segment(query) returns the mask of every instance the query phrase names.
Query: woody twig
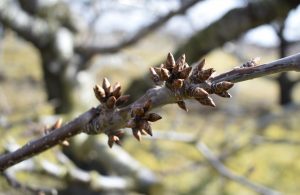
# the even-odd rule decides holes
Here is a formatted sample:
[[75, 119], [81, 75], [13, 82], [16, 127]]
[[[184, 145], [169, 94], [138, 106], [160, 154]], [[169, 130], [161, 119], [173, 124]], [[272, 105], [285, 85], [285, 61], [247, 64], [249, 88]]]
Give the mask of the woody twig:
[[270, 63], [259, 65], [254, 61], [248, 62], [241, 66], [217, 76], [212, 75], [216, 71], [212, 68], [204, 69], [205, 60], [200, 61], [193, 70], [185, 61], [184, 54], [175, 61], [173, 55], [169, 53], [166, 62], [158, 68], [151, 68], [150, 70], [153, 80], [157, 86], [149, 90], [141, 97], [130, 105], [125, 106], [128, 96], [121, 95], [121, 87], [119, 83], [111, 86], [107, 79], [104, 79], [102, 86], [96, 86], [94, 90], [96, 97], [100, 101], [100, 105], [91, 109], [72, 121], [36, 140], [28, 142], [27, 144], [13, 152], [0, 156], [0, 170], [3, 171], [9, 167], [38, 154], [58, 144], [71, 137], [83, 132], [89, 134], [97, 134], [104, 133], [108, 135], [108, 144], [111, 148], [114, 143], [119, 143], [119, 138], [122, 134], [122, 128], [127, 127], [131, 127], [133, 131], [133, 135], [139, 140], [143, 134], [152, 136], [152, 131], [150, 123], [160, 119], [159, 115], [150, 112], [153, 108], [157, 108], [167, 104], [176, 103], [181, 109], [188, 110], [183, 100], [190, 99], [194, 99], [203, 105], [215, 107], [216, 106], [210, 94], [215, 94], [225, 98], [231, 97], [228, 91], [235, 83], [265, 76], [270, 74], [288, 71], [300, 71], [300, 54], [293, 55]]

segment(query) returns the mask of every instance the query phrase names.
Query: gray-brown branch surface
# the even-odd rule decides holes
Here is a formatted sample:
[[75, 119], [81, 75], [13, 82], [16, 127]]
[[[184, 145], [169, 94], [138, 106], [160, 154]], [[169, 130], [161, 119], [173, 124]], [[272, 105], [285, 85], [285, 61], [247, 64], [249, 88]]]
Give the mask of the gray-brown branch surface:
[[[177, 76], [171, 69], [160, 68], [160, 77], [166, 79], [165, 84], [148, 90], [144, 95], [130, 105], [123, 107], [113, 107], [121, 99], [116, 100], [115, 96], [105, 97], [100, 95], [105, 104], [99, 106], [91, 109], [69, 123], [34, 141], [31, 141], [22, 147], [13, 152], [6, 154], [0, 155], [0, 170], [2, 171], [18, 163], [43, 152], [69, 138], [83, 132], [90, 134], [95, 134], [106, 133], [109, 137], [111, 146], [114, 142], [118, 142], [118, 132], [120, 128], [131, 127], [136, 138], [140, 138], [141, 134], [146, 134], [153, 135], [150, 127], [148, 121], [152, 122], [161, 118], [153, 113], [148, 113], [151, 109], [163, 106], [167, 104], [176, 103], [182, 108], [186, 109], [183, 100], [194, 98], [202, 104], [206, 105], [215, 106], [212, 99], [207, 95], [214, 93], [224, 97], [231, 97], [225, 90], [220, 93], [218, 86], [223, 87], [222, 83], [228, 84], [229, 82], [236, 83], [276, 73], [287, 71], [300, 71], [300, 52], [298, 54], [277, 60], [266, 64], [250, 66], [241, 66], [229, 71], [214, 77], [210, 77], [213, 69], [202, 70], [204, 63], [200, 62], [196, 68], [201, 69], [200, 71], [194, 69], [192, 75], [190, 75], [191, 69], [186, 63], [181, 63], [185, 69], [180, 73], [189, 75], [189, 77], [183, 77], [187, 80], [179, 79], [172, 80]], [[195, 82], [201, 78], [195, 78], [195, 72], [201, 77], [205, 77], [207, 72], [211, 73], [207, 78], [200, 82]], [[111, 88], [106, 81], [103, 87], [113, 93]], [[120, 90], [118, 85], [116, 85], [114, 91], [115, 92]], [[169, 59], [170, 53], [166, 64], [172, 60]], [[184, 62], [179, 59], [176, 63]], [[137, 123], [142, 126], [144, 127], [137, 126]], [[145, 128], [146, 132], [142, 131]]]

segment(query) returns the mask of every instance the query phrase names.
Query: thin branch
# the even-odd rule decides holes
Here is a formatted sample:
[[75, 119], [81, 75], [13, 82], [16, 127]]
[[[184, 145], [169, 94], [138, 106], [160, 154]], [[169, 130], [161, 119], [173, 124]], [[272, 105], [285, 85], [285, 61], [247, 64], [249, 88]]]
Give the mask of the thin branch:
[[267, 195], [277, 195], [281, 194], [281, 193], [274, 190], [261, 185], [253, 182], [242, 176], [236, 174], [229, 169], [221, 162], [203, 142], [200, 142], [196, 144], [197, 148], [215, 169], [223, 176], [229, 179], [247, 187], [252, 190], [260, 194]]
[[107, 53], [113, 53], [117, 52], [125, 47], [132, 45], [136, 43], [144, 37], [148, 35], [160, 27], [164, 24], [175, 15], [184, 14], [190, 7], [203, 0], [190, 0], [182, 5], [181, 7], [174, 11], [171, 11], [167, 14], [166, 15], [159, 18], [155, 21], [147, 26], [138, 31], [135, 35], [130, 38], [126, 40], [125, 40], [119, 44], [114, 46], [104, 47], [95, 46], [91, 45], [86, 45], [83, 43], [79, 43], [76, 48], [76, 51], [89, 57], [94, 55], [98, 53], [104, 54]]
[[213, 82], [227, 81], [234, 82], [240, 82], [260, 77], [266, 76], [272, 74], [288, 71], [295, 71], [299, 72], [300, 70], [300, 53], [294, 55], [283, 58], [280, 59], [270, 63], [252, 67], [239, 69], [239, 68], [219, 75], [213, 79]]
[[84, 126], [91, 120], [96, 116], [97, 112], [95, 112], [95, 109], [91, 109], [69, 123], [59, 128], [45, 136], [33, 141], [28, 142], [28, 143], [14, 152], [6, 154], [0, 156], [0, 171], [2, 171], [9, 167], [27, 159], [40, 153], [58, 144], [62, 141], [67, 139], [81, 132]]
[[[185, 89], [192, 87], [200, 87], [204, 88], [211, 87], [212, 83], [217, 83], [223, 81], [239, 82], [264, 76], [275, 73], [286, 71], [300, 71], [300, 53], [295, 55], [278, 60], [267, 64], [246, 68], [239, 68], [229, 71], [211, 79], [211, 84], [205, 82], [197, 84], [186, 82], [183, 90], [177, 91], [180, 94], [175, 94], [175, 93], [166, 86], [157, 87], [150, 89], [140, 98], [133, 103], [123, 108], [117, 108], [113, 111], [104, 107], [98, 107], [98, 109], [91, 109], [76, 119], [42, 138], [30, 142], [14, 152], [0, 156], [0, 169], [1, 171], [22, 161], [40, 153], [58, 144], [62, 141], [75, 135], [83, 131], [90, 134], [110, 133], [116, 130], [126, 127], [128, 122], [131, 118], [132, 109], [146, 104], [150, 99], [152, 103], [152, 106], [150, 110], [154, 108], [161, 107], [166, 104], [177, 103], [179, 95], [184, 99], [191, 99], [187, 95]], [[91, 128], [93, 132], [88, 132]]]

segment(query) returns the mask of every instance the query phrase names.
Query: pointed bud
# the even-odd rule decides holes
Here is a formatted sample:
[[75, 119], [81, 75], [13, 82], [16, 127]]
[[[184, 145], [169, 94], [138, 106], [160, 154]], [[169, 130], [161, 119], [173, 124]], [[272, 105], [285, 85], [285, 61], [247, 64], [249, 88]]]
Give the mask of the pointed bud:
[[175, 67], [175, 63], [174, 56], [170, 53], [168, 53], [167, 59], [165, 65], [166, 63], [166, 68], [169, 69], [171, 69]]
[[160, 79], [159, 75], [157, 73], [154, 69], [155, 68], [150, 67], [150, 69], [151, 77], [154, 83], [157, 84], [159, 83]]
[[141, 129], [140, 132], [141, 130], [141, 135], [150, 135], [145, 131], [147, 130]]
[[232, 97], [231, 94], [226, 91], [225, 91], [221, 93], [217, 93], [215, 94], [225, 98], [231, 98]]
[[154, 122], [163, 118], [159, 115], [155, 113], [150, 113], [146, 115], [145, 118], [147, 120], [151, 122]]
[[146, 133], [147, 134], [151, 136], [153, 135], [151, 125], [147, 122], [146, 121], [142, 123], [141, 128], [141, 129], [145, 131]]
[[52, 126], [49, 130], [51, 131], [61, 127], [62, 123], [62, 118], [59, 118]]
[[208, 97], [206, 98], [196, 98], [197, 101], [203, 105], [209, 106], [216, 107], [216, 106], [213, 100], [211, 99], [213, 98]]
[[111, 109], [114, 108], [114, 107], [116, 103], [116, 98], [114, 96], [110, 96], [112, 97], [109, 97], [106, 103], [107, 108]]
[[112, 138], [113, 141], [115, 142], [119, 141], [119, 137], [115, 135], [113, 135]]
[[106, 96], [107, 97], [113, 96], [112, 95], [113, 91], [113, 87], [111, 86], [110, 86], [105, 90]]
[[135, 127], [132, 131], [135, 138], [139, 141], [141, 140], [141, 133], [139, 129], [135, 129]]
[[186, 68], [181, 71], [180, 70], [179, 78], [184, 79], [188, 78], [191, 72], [192, 68], [193, 67], [190, 67]]
[[101, 102], [103, 102], [105, 97], [105, 92], [103, 88], [98, 85], [95, 85], [94, 89], [93, 87], [94, 93], [97, 99]]
[[116, 106], [119, 106], [125, 104], [127, 101], [128, 103], [128, 101], [130, 97], [129, 95], [125, 95], [121, 96], [117, 99], [116, 104]]
[[177, 63], [172, 71], [173, 74], [177, 74], [178, 73], [183, 69], [181, 65], [180, 67]]
[[120, 140], [118, 136], [114, 135], [109, 135], [108, 138], [108, 144], [111, 149], [113, 145], [115, 143], [116, 143], [120, 145]]
[[209, 77], [210, 79], [211, 75], [216, 71], [212, 68], [208, 68], [210, 69], [203, 70], [199, 72], [198, 73], [197, 77], [198, 76], [197, 80], [201, 82], [206, 81]]
[[176, 65], [178, 65], [180, 67], [184, 65], [186, 60], [186, 58], [185, 54], [182, 54], [176, 61]]
[[172, 83], [172, 85], [173, 89], [177, 89], [176, 90], [181, 88], [183, 86], [184, 82], [184, 80], [182, 79], [175, 79]]
[[112, 148], [114, 143], [113, 140], [109, 139], [108, 140], [108, 145], [111, 149]]
[[155, 67], [153, 68], [155, 72], [159, 75], [161, 74], [161, 70], [162, 68]]
[[120, 106], [126, 103], [126, 101], [127, 103], [130, 97], [129, 95], [123, 95], [119, 97], [116, 102], [116, 106]]
[[205, 59], [204, 59], [200, 60], [200, 61], [197, 65], [195, 69], [198, 71], [202, 71], [203, 68], [205, 64]]
[[211, 86], [211, 90], [215, 93], [221, 93], [228, 90], [233, 87], [234, 83], [226, 81], [222, 81], [224, 82], [220, 82], [215, 84]]
[[110, 83], [107, 78], [104, 78], [102, 84], [102, 88], [106, 91], [108, 91], [108, 88], [111, 86]]
[[151, 108], [152, 107], [152, 103], [151, 99], [150, 99], [146, 101], [143, 107], [143, 109], [145, 113], [148, 112]]
[[162, 68], [161, 71], [161, 80], [165, 81], [168, 80], [168, 79], [170, 75], [170, 73], [168, 69]]
[[116, 84], [115, 82], [115, 86], [114, 84], [112, 95], [115, 96], [116, 100], [117, 99], [121, 96], [121, 86], [119, 82], [117, 82]]
[[188, 112], [188, 110], [184, 101], [178, 101], [176, 102], [179, 107], [187, 112]]
[[191, 91], [189, 94], [191, 97], [198, 98], [204, 98], [208, 97], [209, 94], [202, 88], [198, 87], [197, 87], [192, 90]]

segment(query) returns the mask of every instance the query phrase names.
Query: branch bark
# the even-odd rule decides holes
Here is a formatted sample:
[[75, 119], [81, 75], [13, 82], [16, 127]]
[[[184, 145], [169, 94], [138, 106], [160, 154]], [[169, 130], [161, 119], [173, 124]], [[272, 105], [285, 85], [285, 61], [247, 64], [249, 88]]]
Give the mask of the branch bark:
[[[81, 116], [69, 123], [47, 135], [37, 140], [28, 143], [14, 152], [0, 156], [0, 170], [2, 171], [22, 161], [40, 153], [54, 146], [64, 140], [82, 132], [87, 130], [92, 125], [95, 129], [95, 134], [106, 133], [126, 127], [128, 121], [131, 117], [131, 113], [132, 109], [144, 104], [149, 100], [153, 101], [151, 109], [163, 106], [167, 104], [176, 103], [178, 100], [175, 93], [165, 86], [150, 89], [140, 98], [133, 103], [125, 107], [114, 110], [106, 110], [98, 107], [98, 109], [92, 109], [81, 115]], [[215, 83], [223, 81], [240, 82], [264, 76], [275, 73], [286, 71], [300, 71], [300, 53], [270, 63], [252, 67], [244, 68], [237, 68], [222, 74], [211, 79], [211, 83]], [[206, 87], [207, 83], [201, 83], [195, 86], [198, 87]], [[188, 99], [190, 97], [184, 96], [181, 97]], [[180, 92], [184, 94], [184, 91]]]

